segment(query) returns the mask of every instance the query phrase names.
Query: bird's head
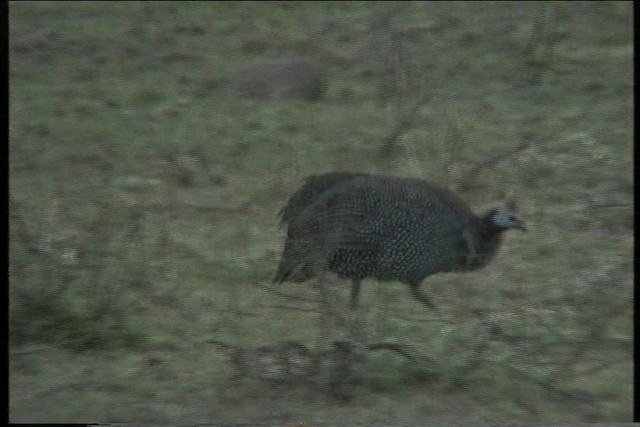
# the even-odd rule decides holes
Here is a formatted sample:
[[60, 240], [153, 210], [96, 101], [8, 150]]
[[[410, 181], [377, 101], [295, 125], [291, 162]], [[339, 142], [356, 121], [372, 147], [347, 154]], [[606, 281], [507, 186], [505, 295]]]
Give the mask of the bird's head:
[[501, 230], [517, 229], [523, 231], [527, 231], [523, 221], [518, 217], [517, 212], [518, 211], [516, 203], [511, 199], [505, 201], [503, 206], [490, 210], [487, 215], [492, 225], [498, 229]]

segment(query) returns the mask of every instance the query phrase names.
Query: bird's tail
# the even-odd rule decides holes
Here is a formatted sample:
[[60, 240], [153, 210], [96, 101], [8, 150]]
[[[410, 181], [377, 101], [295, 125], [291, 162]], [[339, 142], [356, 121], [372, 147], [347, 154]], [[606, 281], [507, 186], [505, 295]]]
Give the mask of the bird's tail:
[[273, 283], [280, 284], [286, 281], [297, 283], [301, 283], [311, 279], [313, 275], [307, 265], [303, 263], [294, 263], [289, 260], [283, 258], [275, 275], [272, 280]]
[[311, 257], [310, 250], [310, 241], [307, 239], [293, 238], [289, 238], [285, 243], [278, 269], [272, 281], [279, 284], [285, 281], [300, 283], [308, 280], [313, 277], [312, 270], [308, 262]]

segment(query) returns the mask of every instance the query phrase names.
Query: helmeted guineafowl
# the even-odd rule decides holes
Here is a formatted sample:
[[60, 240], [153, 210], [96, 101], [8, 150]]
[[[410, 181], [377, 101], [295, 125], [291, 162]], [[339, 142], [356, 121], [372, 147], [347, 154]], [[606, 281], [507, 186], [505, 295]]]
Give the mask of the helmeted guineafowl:
[[282, 224], [288, 229], [282, 257], [273, 282], [280, 283], [285, 281], [302, 282], [320, 276], [327, 270], [352, 280], [351, 307], [357, 304], [361, 281], [367, 277], [384, 281], [395, 280], [408, 284], [414, 297], [430, 308], [437, 308], [418, 287], [426, 277], [436, 273], [478, 269], [488, 263], [498, 252], [504, 232], [510, 229], [527, 230], [516, 214], [516, 203], [508, 202], [481, 215], [474, 214], [467, 204], [451, 191], [418, 179], [358, 173], [334, 172], [308, 177], [305, 184], [293, 194], [281, 212]]
[[323, 193], [338, 184], [342, 184], [346, 181], [359, 177], [368, 176], [363, 173], [339, 172], [332, 172], [320, 175], [316, 175], [308, 177], [304, 185], [291, 196], [286, 206], [280, 211], [281, 225], [285, 226], [290, 223], [292, 219], [296, 218], [302, 211], [315, 201]]

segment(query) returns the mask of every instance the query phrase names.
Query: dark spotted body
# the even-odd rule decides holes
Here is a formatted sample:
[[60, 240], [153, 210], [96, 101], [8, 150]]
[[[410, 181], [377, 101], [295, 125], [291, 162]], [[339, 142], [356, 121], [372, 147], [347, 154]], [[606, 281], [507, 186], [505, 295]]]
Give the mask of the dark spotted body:
[[515, 205], [510, 203], [479, 216], [473, 213], [466, 203], [451, 191], [418, 179], [376, 175], [337, 172], [311, 177], [290, 199], [282, 212], [282, 223], [287, 226], [287, 236], [281, 262], [274, 281], [302, 282], [330, 271], [353, 281], [352, 305], [356, 305], [361, 281], [368, 277], [384, 281], [395, 280], [408, 284], [416, 298], [430, 307], [435, 307], [419, 289], [419, 284], [427, 277], [435, 273], [478, 269], [489, 262], [498, 251], [504, 231], [512, 228], [525, 229], [522, 223], [515, 215]]

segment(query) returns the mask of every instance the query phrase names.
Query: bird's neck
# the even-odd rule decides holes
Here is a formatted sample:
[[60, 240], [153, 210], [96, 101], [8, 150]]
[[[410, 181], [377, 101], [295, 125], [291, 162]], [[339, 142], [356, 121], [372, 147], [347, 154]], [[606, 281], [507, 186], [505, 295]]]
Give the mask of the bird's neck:
[[486, 218], [482, 218], [479, 222], [477, 232], [477, 237], [474, 241], [474, 246], [471, 250], [469, 256], [469, 267], [472, 269], [480, 268], [490, 261], [497, 253], [500, 247], [504, 230], [497, 227], [491, 222], [490, 217]]

